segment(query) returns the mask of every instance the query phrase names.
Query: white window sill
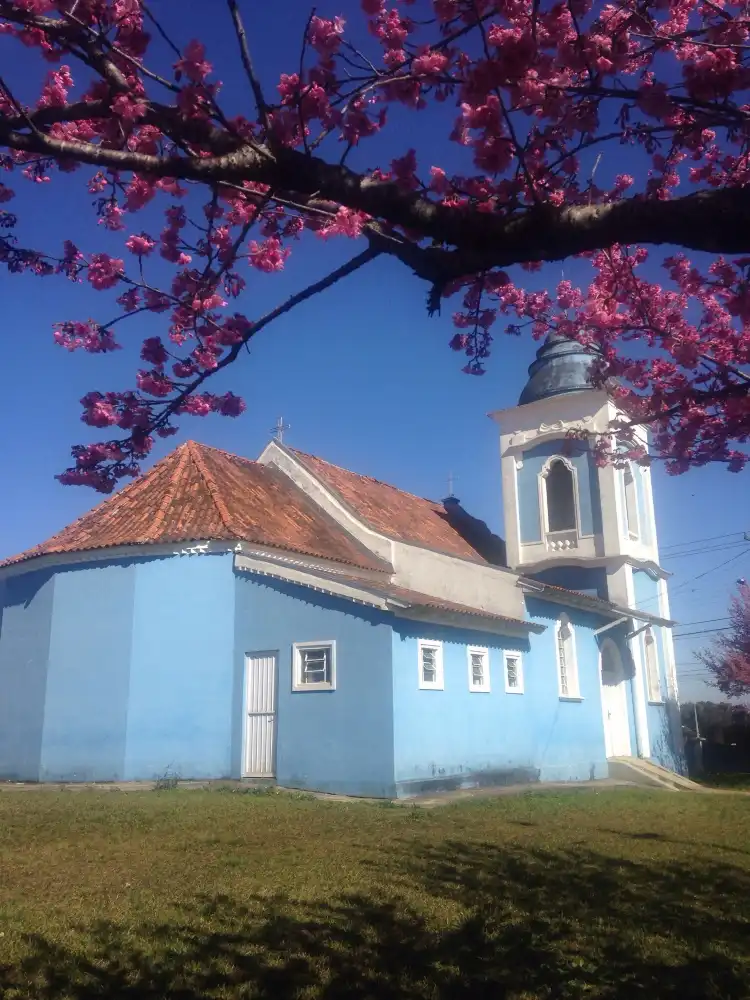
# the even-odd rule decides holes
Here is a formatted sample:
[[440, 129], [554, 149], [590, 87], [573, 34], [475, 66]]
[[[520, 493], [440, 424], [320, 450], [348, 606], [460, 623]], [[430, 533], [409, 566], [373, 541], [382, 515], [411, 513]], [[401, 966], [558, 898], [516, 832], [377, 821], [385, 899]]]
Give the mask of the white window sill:
[[482, 688], [474, 687], [469, 688], [470, 693], [491, 693], [491, 689], [484, 687]]
[[431, 685], [419, 684], [419, 690], [426, 691], [443, 691], [445, 686], [441, 685]]
[[506, 688], [504, 693], [515, 695], [523, 695], [524, 693], [523, 689], [515, 688]]
[[335, 686], [330, 684], [319, 684], [311, 683], [313, 684], [294, 685], [292, 689], [293, 693], [319, 692], [324, 691], [335, 691]]
[[584, 700], [582, 696], [578, 695], [560, 695], [558, 700], [565, 702], [581, 702]]
[[649, 699], [648, 702], [649, 705], [664, 707], [665, 701], [662, 699], [655, 700], [653, 699]]

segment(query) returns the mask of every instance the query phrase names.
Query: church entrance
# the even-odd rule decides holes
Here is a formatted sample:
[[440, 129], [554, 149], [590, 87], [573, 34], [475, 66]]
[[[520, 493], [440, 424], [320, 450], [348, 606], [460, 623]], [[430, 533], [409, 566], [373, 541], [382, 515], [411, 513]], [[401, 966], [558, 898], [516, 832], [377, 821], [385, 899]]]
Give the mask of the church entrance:
[[620, 652], [616, 644], [611, 639], [607, 638], [602, 642], [600, 655], [602, 692], [602, 702], [606, 753], [607, 757], [631, 756], [630, 731], [627, 706], [626, 678]]

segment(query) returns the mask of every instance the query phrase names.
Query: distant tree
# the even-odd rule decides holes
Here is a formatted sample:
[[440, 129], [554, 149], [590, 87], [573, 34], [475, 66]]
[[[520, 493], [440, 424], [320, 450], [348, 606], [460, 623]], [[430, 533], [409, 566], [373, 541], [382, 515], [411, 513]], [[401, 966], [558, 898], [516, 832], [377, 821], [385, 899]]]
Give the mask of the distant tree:
[[700, 701], [698, 702], [683, 702], [680, 706], [681, 722], [684, 729], [694, 732], [696, 715], [701, 737], [715, 742], [750, 742], [750, 713], [745, 706], [726, 702]]
[[733, 697], [739, 697], [750, 694], [750, 587], [744, 579], [738, 582], [738, 589], [730, 604], [730, 625], [728, 631], [720, 636], [709, 649], [699, 652], [698, 657], [712, 674], [715, 685], [726, 695]]
[[[746, 0], [364, 0], [347, 25], [339, 12], [285, 4], [298, 17], [299, 49], [291, 63], [259, 77], [252, 49], [273, 49], [276, 39], [262, 36], [257, 5], [230, 0], [192, 4], [196, 34], [224, 20], [227, 44], [211, 58], [201, 38], [184, 39], [184, 4], [149, 4], [139, 0], [0, 0], [0, 209], [0, 260], [11, 272], [60, 273], [118, 298], [119, 314], [105, 322], [79, 317], [59, 323], [54, 340], [67, 350], [106, 353], [119, 347], [121, 322], [145, 312], [164, 313], [165, 336], [145, 339], [133, 389], [84, 395], [83, 422], [117, 437], [73, 448], [74, 465], [60, 479], [109, 492], [121, 477], [136, 475], [156, 436], [169, 436], [183, 415], [238, 415], [245, 407], [238, 395], [208, 392], [211, 375], [236, 361], [250, 341], [279, 316], [379, 257], [389, 257], [426, 283], [430, 313], [448, 296], [461, 294], [451, 347], [464, 356], [465, 372], [482, 375], [495, 331], [564, 334], [598, 349], [597, 380], [609, 383], [629, 421], [652, 424], [652, 450], [673, 474], [714, 461], [738, 472], [747, 461], [750, 420], [750, 21]], [[85, 172], [79, 194], [106, 230], [122, 233], [122, 255], [79, 248], [71, 237], [60, 250], [22, 247], [17, 216], [7, 208], [21, 184], [39, 185], [76, 170]], [[360, 249], [351, 260], [260, 317], [234, 309], [248, 279], [282, 270], [293, 251], [310, 250], [310, 238], [356, 240]], [[519, 272], [571, 257], [589, 259], [592, 281], [586, 290], [563, 280], [551, 290], [527, 290]], [[217, 75], [233, 55], [244, 68], [245, 86], [223, 91]], [[423, 112], [434, 133], [416, 142], [405, 115]], [[649, 271], [647, 246], [674, 247]], [[174, 267], [170, 280], [161, 280], [159, 256]], [[154, 220], [152, 204], [163, 207], [163, 229]], [[59, 201], [76, 196], [70, 184]]]

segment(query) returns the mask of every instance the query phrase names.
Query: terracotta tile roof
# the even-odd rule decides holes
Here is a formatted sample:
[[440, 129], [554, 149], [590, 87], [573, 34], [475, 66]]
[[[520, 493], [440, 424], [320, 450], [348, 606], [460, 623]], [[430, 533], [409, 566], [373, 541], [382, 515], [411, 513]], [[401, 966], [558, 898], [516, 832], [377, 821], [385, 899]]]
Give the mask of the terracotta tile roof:
[[246, 541], [369, 569], [390, 572], [391, 568], [369, 552], [312, 503], [300, 489], [276, 469], [189, 441], [155, 464], [151, 470], [96, 507], [44, 543], [0, 563], [2, 567], [44, 555], [98, 550], [115, 546], [213, 540]]
[[347, 507], [374, 529], [391, 538], [473, 561], [504, 565], [504, 560], [493, 555], [489, 545], [480, 543], [476, 526], [481, 525], [486, 535], [502, 546], [502, 541], [491, 534], [484, 524], [462, 512], [464, 524], [456, 524], [457, 518], [451, 518], [443, 504], [413, 495], [374, 478], [349, 471], [317, 457], [292, 449], [287, 449], [298, 461], [334, 492]]

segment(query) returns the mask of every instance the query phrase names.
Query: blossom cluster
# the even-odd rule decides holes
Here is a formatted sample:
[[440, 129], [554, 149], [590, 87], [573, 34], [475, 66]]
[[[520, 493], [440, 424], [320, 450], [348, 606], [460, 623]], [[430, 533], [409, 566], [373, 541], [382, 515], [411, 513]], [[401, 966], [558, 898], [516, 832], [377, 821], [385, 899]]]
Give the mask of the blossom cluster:
[[[0, 206], [12, 201], [16, 183], [47, 184], [57, 171], [86, 170], [85, 187], [102, 229], [122, 240], [122, 253], [83, 252], [69, 240], [58, 257], [22, 247], [15, 239], [15, 216], [0, 210], [0, 261], [14, 271], [55, 272], [114, 296], [123, 313], [108, 322], [67, 320], [56, 325], [53, 338], [63, 348], [101, 354], [119, 348], [115, 325], [144, 311], [164, 316], [164, 336], [145, 338], [132, 390], [84, 396], [83, 421], [92, 428], [118, 427], [124, 438], [74, 449], [75, 464], [61, 479], [105, 490], [136, 471], [157, 437], [171, 434], [180, 415], [239, 414], [245, 406], [237, 396], [205, 393], [204, 382], [235, 359], [258, 325], [236, 309], [248, 283], [284, 270], [302, 238], [373, 238], [428, 255], [439, 248], [473, 253], [476, 240], [461, 237], [452, 220], [492, 218], [513, 224], [546, 211], [589, 212], [628, 202], [659, 204], [691, 191], [740, 190], [750, 184], [750, 24], [744, 0], [620, 0], [361, 0], [361, 18], [353, 28], [338, 12], [317, 9], [301, 33], [302, 60], [266, 87], [243, 56], [256, 101], [254, 111], [232, 116], [222, 110], [216, 64], [201, 40], [155, 47], [152, 35], [171, 36], [139, 0], [0, 0], [0, 31], [48, 63], [35, 105], [25, 110], [3, 84], [0, 92], [0, 163]], [[584, 290], [563, 279], [554, 291], [527, 290], [523, 276], [508, 274], [514, 262], [529, 272], [565, 254], [539, 237], [532, 252], [521, 249], [505, 268], [472, 266], [458, 279], [434, 282], [438, 296], [462, 295], [450, 347], [464, 355], [467, 374], [483, 374], [497, 333], [562, 334], [579, 340], [596, 354], [595, 377], [610, 388], [627, 419], [651, 423], [654, 453], [666, 459], [672, 473], [717, 460], [736, 471], [745, 464], [750, 427], [750, 259], [717, 259], [700, 267], [675, 250], [656, 260], [624, 239], [585, 255], [593, 278]], [[435, 145], [406, 143], [378, 159], [377, 141], [393, 121], [430, 109], [452, 153], [441, 167]], [[327, 176], [342, 179], [335, 197], [304, 178], [303, 158], [330, 166]], [[368, 142], [374, 161], [361, 176], [345, 172], [348, 155]], [[148, 232], [132, 217], [155, 202], [163, 207], [164, 225]], [[608, 145], [627, 154], [628, 172], [599, 165], [598, 152]], [[242, 157], [280, 164], [278, 178], [239, 169]], [[164, 288], [148, 280], [154, 260], [175, 270]], [[403, 224], [403, 204], [420, 206]]]

